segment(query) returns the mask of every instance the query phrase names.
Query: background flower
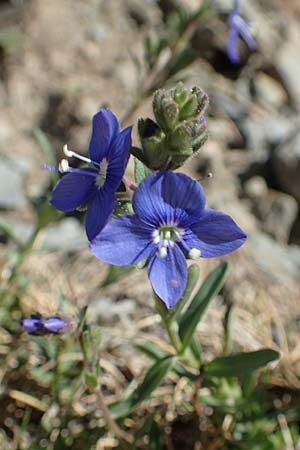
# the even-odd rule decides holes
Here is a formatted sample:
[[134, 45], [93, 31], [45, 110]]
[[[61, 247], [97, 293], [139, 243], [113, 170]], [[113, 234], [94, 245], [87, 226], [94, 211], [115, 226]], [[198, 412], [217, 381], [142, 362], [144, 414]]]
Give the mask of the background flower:
[[240, 0], [236, 0], [234, 8], [229, 17], [228, 21], [230, 29], [229, 31], [227, 43], [227, 53], [228, 57], [233, 64], [239, 64], [240, 58], [238, 48], [238, 42], [240, 36], [245, 42], [251, 51], [256, 49], [256, 45], [255, 41], [251, 35], [249, 28], [249, 26], [246, 22], [240, 15]]
[[121, 132], [119, 123], [115, 115], [109, 110], [101, 109], [93, 118], [93, 125], [92, 134], [89, 146], [89, 153], [90, 159], [68, 150], [65, 146], [65, 152], [67, 156], [74, 157], [92, 165], [92, 167], [85, 167], [78, 169], [70, 168], [67, 160], [63, 160], [60, 166], [60, 172], [68, 173], [58, 182], [53, 191], [51, 199], [51, 204], [57, 209], [64, 212], [70, 212], [87, 203], [88, 204], [86, 218], [86, 232], [89, 240], [92, 240], [102, 229], [115, 208], [115, 194], [121, 182], [125, 170], [129, 155], [129, 150], [131, 146], [131, 127], [128, 127]]

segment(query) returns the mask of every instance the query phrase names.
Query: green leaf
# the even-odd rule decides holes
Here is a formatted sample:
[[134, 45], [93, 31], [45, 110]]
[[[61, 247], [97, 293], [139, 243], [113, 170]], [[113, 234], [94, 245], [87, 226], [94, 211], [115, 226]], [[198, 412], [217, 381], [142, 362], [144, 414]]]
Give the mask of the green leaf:
[[135, 269], [134, 268], [133, 266], [122, 267], [111, 265], [109, 265], [106, 275], [104, 279], [101, 284], [102, 288], [114, 283], [115, 283]]
[[172, 367], [176, 357], [168, 356], [154, 363], [146, 373], [144, 379], [140, 385], [135, 389], [129, 397], [125, 400], [115, 404], [110, 407], [110, 413], [114, 419], [126, 416], [132, 412], [145, 400], [150, 397], [151, 393], [160, 385], [167, 374]]
[[179, 320], [179, 333], [182, 343], [181, 353], [183, 353], [186, 348], [190, 343], [197, 326], [210, 302], [220, 290], [225, 282], [225, 278], [228, 268], [228, 263], [223, 262], [207, 276], [199, 290], [193, 299], [187, 310]]
[[150, 428], [149, 437], [149, 450], [161, 450], [163, 445], [162, 432], [161, 428], [158, 423], [154, 420], [153, 421]]
[[250, 372], [258, 369], [279, 358], [280, 354], [274, 350], [268, 349], [260, 350], [246, 353], [242, 353], [216, 358], [205, 366], [205, 375], [209, 376], [220, 377], [247, 376]]
[[149, 341], [144, 340], [135, 344], [136, 349], [137, 348], [146, 355], [150, 358], [157, 361], [158, 360], [162, 359], [169, 355], [167, 355], [167, 353], [157, 346], [151, 342]]
[[139, 159], [135, 158], [134, 159], [134, 167], [135, 183], [138, 185], [146, 178], [152, 173], [152, 170], [146, 167]]

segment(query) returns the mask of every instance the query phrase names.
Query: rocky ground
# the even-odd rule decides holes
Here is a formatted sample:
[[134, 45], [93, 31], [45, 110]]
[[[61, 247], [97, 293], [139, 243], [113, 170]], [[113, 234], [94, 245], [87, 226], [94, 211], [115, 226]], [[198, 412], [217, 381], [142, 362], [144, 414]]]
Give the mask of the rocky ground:
[[[241, 47], [243, 63], [236, 68], [226, 58], [226, 22], [217, 17], [212, 24], [199, 28], [193, 39], [193, 46], [199, 57], [186, 71], [188, 84], [202, 87], [209, 95], [211, 104], [208, 121], [210, 139], [201, 152], [186, 164], [184, 170], [197, 179], [212, 171], [213, 178], [202, 181], [207, 193], [209, 206], [229, 213], [248, 234], [248, 244], [229, 258], [233, 265], [226, 287], [209, 312], [199, 330], [208, 357], [221, 347], [222, 324], [226, 303], [234, 302], [234, 349], [256, 349], [266, 345], [281, 350], [283, 356], [277, 382], [293, 387], [300, 387], [300, 344], [299, 331], [300, 309], [300, 215], [300, 87], [300, 9], [297, 0], [244, 1], [244, 11], [253, 28], [258, 48], [254, 54], [248, 55], [246, 47]], [[34, 129], [41, 128], [47, 135], [56, 153], [57, 159], [61, 159], [63, 143], [79, 151], [85, 151], [88, 143], [92, 114], [106, 104], [120, 117], [124, 117], [131, 105], [136, 86], [136, 68], [133, 56], [143, 59], [143, 39], [148, 30], [161, 22], [161, 13], [154, 1], [112, 0], [54, 0], [47, 2], [40, 0], [2, 1], [0, 6], [0, 222], [12, 228], [21, 241], [29, 236], [33, 226], [34, 214], [29, 199], [40, 194], [49, 182], [49, 174], [39, 170], [45, 158], [33, 134]], [[107, 326], [118, 324], [121, 336], [132, 336], [134, 331], [155, 326], [151, 294], [145, 272], [134, 270], [115, 285], [98, 290], [107, 269], [89, 253], [83, 227], [76, 214], [51, 225], [38, 237], [33, 251], [23, 264], [22, 271], [31, 281], [23, 301], [23, 313], [57, 313], [59, 291], [73, 304], [91, 304], [91, 315]], [[7, 258], [14, 246], [2, 235], [0, 247], [0, 267], [4, 284]], [[151, 115], [151, 103], [148, 98], [134, 113], [128, 122], [136, 124], [138, 116]], [[201, 261], [201, 271], [203, 275], [217, 263]], [[132, 372], [139, 372], [140, 361], [132, 358]], [[185, 0], [185, 6], [192, 9], [199, 2]], [[219, 2], [225, 12], [232, 2]]]

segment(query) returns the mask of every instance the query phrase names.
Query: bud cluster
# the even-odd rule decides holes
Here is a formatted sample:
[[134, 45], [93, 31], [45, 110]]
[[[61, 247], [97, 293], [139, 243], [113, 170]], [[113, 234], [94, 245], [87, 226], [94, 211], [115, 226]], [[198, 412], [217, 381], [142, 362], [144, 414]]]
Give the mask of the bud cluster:
[[180, 82], [174, 88], [166, 90], [160, 89], [154, 94], [153, 105], [153, 110], [156, 122], [148, 118], [139, 120], [138, 130], [143, 152], [143, 157], [144, 161], [149, 168], [153, 170], [173, 170], [182, 166], [187, 159], [200, 149], [207, 139], [208, 136], [206, 124], [203, 116], [207, 108], [209, 101], [207, 94], [199, 88], [195, 87], [188, 89]]

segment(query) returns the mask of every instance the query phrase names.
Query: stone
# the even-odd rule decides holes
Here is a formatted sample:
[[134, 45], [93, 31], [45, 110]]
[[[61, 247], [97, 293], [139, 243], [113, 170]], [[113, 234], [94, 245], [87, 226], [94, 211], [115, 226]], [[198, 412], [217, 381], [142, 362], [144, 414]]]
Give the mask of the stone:
[[0, 162], [0, 209], [21, 209], [25, 208], [28, 204], [25, 193], [24, 186], [24, 179], [26, 170], [23, 164], [14, 161], [1, 159]]
[[272, 166], [276, 176], [277, 181], [283, 191], [293, 196], [300, 204], [300, 132], [298, 132], [295, 137], [277, 148], [271, 160]]
[[44, 249], [50, 250], [75, 251], [79, 251], [84, 249], [88, 247], [88, 242], [83, 228], [75, 218], [68, 217], [54, 224], [49, 225], [41, 234], [41, 237], [39, 241], [40, 246]]

